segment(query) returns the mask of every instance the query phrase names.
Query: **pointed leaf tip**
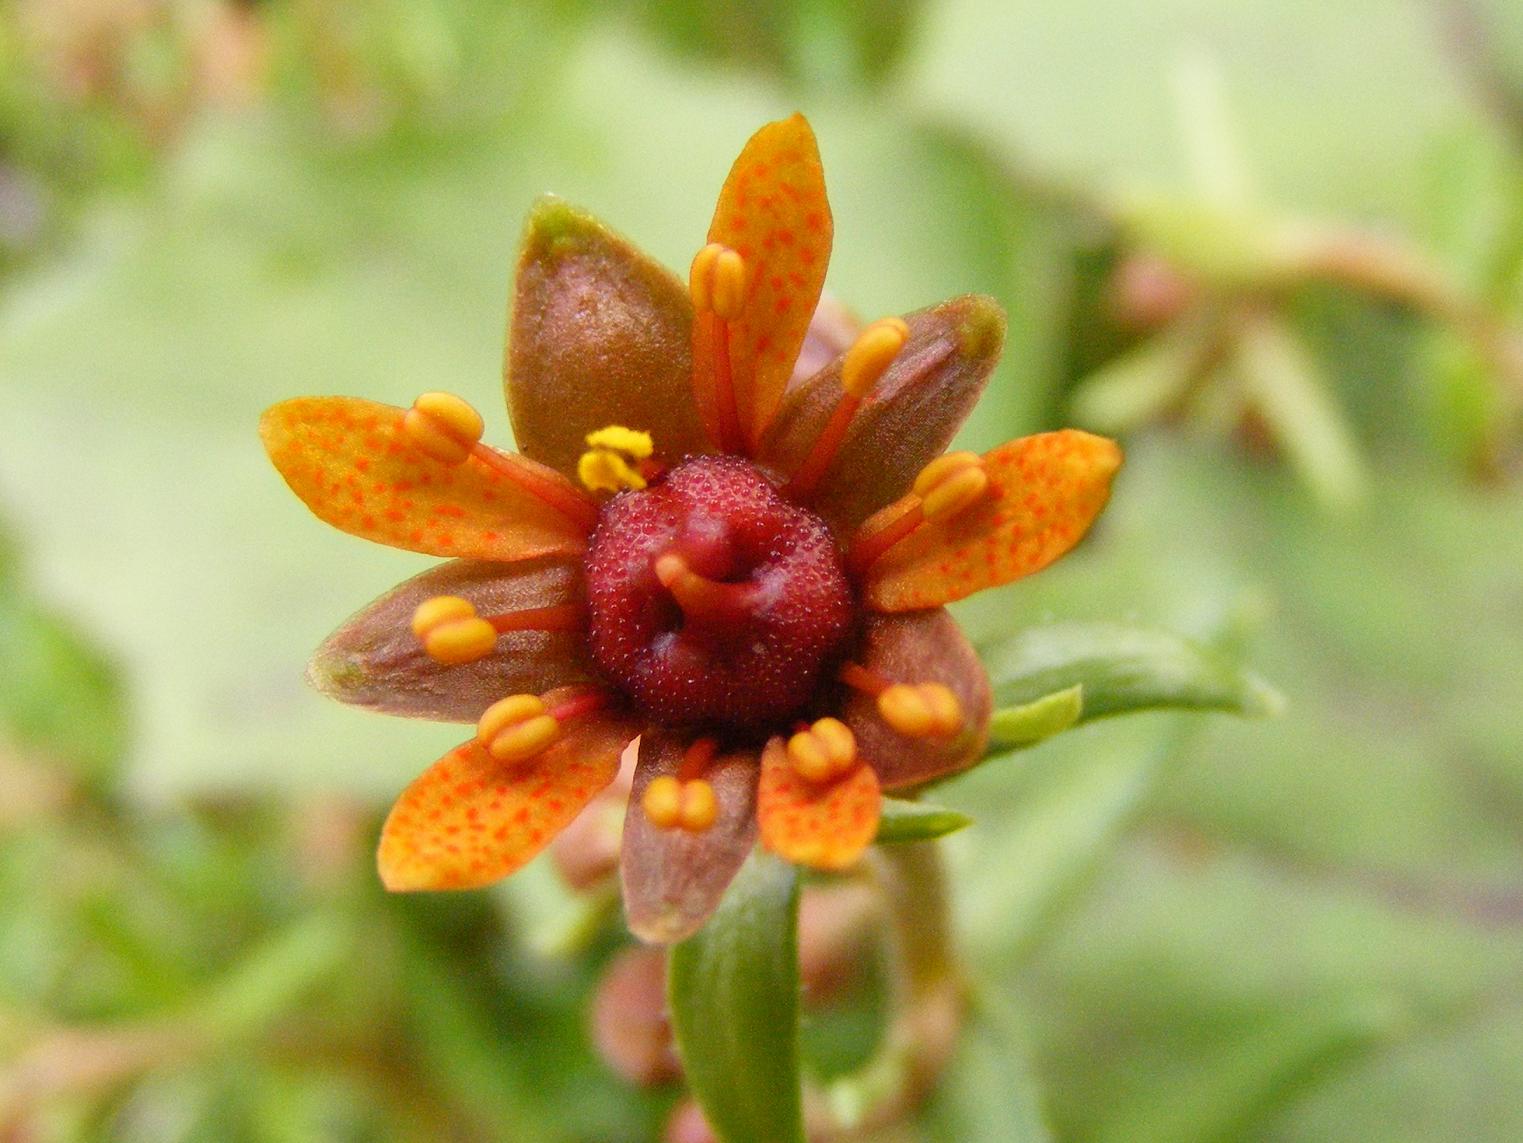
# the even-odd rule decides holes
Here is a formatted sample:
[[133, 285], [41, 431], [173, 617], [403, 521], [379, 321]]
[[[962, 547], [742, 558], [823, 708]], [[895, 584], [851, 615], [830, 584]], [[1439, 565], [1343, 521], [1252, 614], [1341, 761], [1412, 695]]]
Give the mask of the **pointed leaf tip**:
[[1072, 727], [1080, 720], [1083, 710], [1083, 684], [1075, 685], [1023, 704], [996, 709], [990, 719], [990, 744], [992, 749], [1010, 749], [1034, 745]]

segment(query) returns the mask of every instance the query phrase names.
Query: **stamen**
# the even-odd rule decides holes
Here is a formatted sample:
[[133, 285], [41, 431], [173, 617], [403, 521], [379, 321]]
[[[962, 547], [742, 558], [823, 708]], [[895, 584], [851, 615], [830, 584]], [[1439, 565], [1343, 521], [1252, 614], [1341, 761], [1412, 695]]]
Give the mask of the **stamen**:
[[892, 729], [908, 737], [920, 738], [931, 736], [949, 737], [960, 732], [964, 723], [962, 707], [956, 693], [943, 684], [930, 682], [914, 684], [893, 682], [879, 672], [849, 661], [838, 669], [837, 678], [848, 687], [874, 698], [880, 715]]
[[422, 641], [425, 652], [436, 661], [448, 665], [458, 665], [479, 660], [492, 652], [498, 635], [506, 632], [531, 630], [548, 631], [578, 630], [586, 623], [583, 608], [575, 603], [526, 609], [481, 618], [470, 601], [454, 596], [438, 596], [426, 600], [415, 610], [411, 625], [414, 634]]
[[627, 489], [641, 490], [648, 484], [640, 463], [651, 457], [654, 450], [651, 434], [617, 425], [610, 425], [586, 435], [585, 439], [590, 448], [578, 461], [578, 477], [589, 491], [616, 492]]
[[513, 763], [525, 761], [538, 755], [560, 738], [561, 728], [559, 720], [547, 711], [543, 700], [534, 695], [520, 694], [507, 697], [494, 704], [483, 713], [478, 723], [477, 740], [498, 762]]
[[953, 736], [963, 728], [963, 716], [960, 702], [954, 692], [944, 685], [936, 683], [907, 684], [901, 683], [890, 686], [877, 696], [878, 711], [885, 721], [898, 733], [914, 738]]
[[686, 752], [677, 776], [684, 782], [700, 777], [707, 769], [718, 753], [718, 741], [712, 737], [705, 737], [695, 740]]
[[794, 499], [806, 498], [814, 489], [836, 455], [852, 420], [863, 400], [902, 349], [909, 336], [908, 326], [898, 317], [888, 317], [874, 322], [864, 329], [847, 352], [842, 364], [841, 381], [843, 392], [830, 418], [803, 462], [790, 479], [784, 494]]
[[495, 703], [484, 712], [478, 721], [477, 740], [497, 761], [510, 764], [526, 761], [543, 752], [560, 738], [565, 724], [602, 708], [610, 701], [609, 691], [601, 687], [587, 686], [563, 696], [554, 707], [548, 707], [542, 697], [529, 694], [512, 695]]
[[712, 827], [718, 816], [717, 798], [710, 783], [702, 779], [684, 781], [673, 775], [662, 775], [652, 780], [646, 788], [641, 800], [641, 807], [652, 824], [663, 829], [681, 828], [694, 833], [703, 832]]
[[667, 552], [654, 561], [654, 571], [659, 581], [672, 595], [686, 616], [711, 623], [722, 624], [744, 622], [754, 614], [759, 588], [750, 582], [724, 582], [711, 580], [696, 573], [681, 554]]
[[981, 497], [990, 484], [982, 457], [970, 452], [954, 452], [939, 457], [926, 466], [916, 478], [913, 490], [921, 499], [923, 511], [927, 520], [947, 519], [962, 512]]
[[989, 480], [982, 456], [969, 452], [955, 452], [936, 458], [919, 473], [900, 513], [870, 528], [861, 529], [851, 543], [847, 556], [847, 567], [860, 577], [887, 551], [927, 522], [950, 520], [978, 502], [989, 488]]
[[693, 260], [690, 272], [690, 293], [697, 318], [712, 322], [714, 346], [714, 376], [719, 445], [724, 452], [740, 452], [744, 443], [739, 420], [730, 355], [730, 323], [739, 318], [744, 307], [748, 273], [744, 259], [737, 251], [717, 243], [710, 243], [700, 250]]
[[438, 596], [427, 600], [415, 610], [411, 626], [413, 633], [421, 640], [428, 657], [447, 665], [458, 665], [478, 660], [490, 653], [495, 645], [497, 632], [491, 623], [479, 617], [473, 604], [463, 598], [452, 596]]
[[747, 270], [744, 260], [737, 251], [718, 243], [710, 243], [700, 250], [693, 260], [690, 273], [690, 291], [695, 310], [699, 312], [712, 312], [722, 320], [732, 321], [739, 317], [744, 305]]
[[484, 427], [483, 419], [474, 408], [458, 396], [441, 392], [428, 392], [419, 396], [402, 419], [403, 434], [413, 446], [433, 458], [451, 466], [463, 464], [480, 440]]
[[473, 450], [474, 456], [526, 491], [542, 500], [577, 525], [585, 532], [590, 532], [597, 522], [599, 506], [571, 486], [557, 479], [558, 474], [522, 457], [509, 457], [488, 446], [478, 443]]
[[866, 327], [847, 351], [842, 365], [841, 384], [847, 394], [860, 399], [874, 386], [901, 350], [908, 339], [909, 331], [907, 324], [898, 317], [888, 317], [877, 320]]
[[818, 720], [806, 730], [794, 734], [788, 741], [786, 748], [787, 757], [794, 770], [810, 782], [823, 783], [832, 781], [851, 771], [857, 762], [855, 736], [842, 721], [826, 717]]

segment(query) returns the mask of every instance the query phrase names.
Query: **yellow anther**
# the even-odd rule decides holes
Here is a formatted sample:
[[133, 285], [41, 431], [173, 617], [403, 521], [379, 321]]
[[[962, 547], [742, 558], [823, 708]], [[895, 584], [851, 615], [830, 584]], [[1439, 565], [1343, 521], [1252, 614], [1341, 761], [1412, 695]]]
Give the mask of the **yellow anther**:
[[618, 492], [627, 489], [639, 490], [646, 487], [646, 482], [642, 475], [620, 454], [603, 449], [592, 449], [582, 454], [578, 462], [578, 476], [582, 484], [590, 491]]
[[638, 460], [649, 458], [654, 450], [654, 442], [650, 433], [612, 424], [585, 435], [585, 443], [592, 448], [608, 449]]
[[786, 752], [789, 763], [804, 779], [813, 782], [826, 782], [834, 780], [852, 769], [857, 759], [855, 738], [851, 730], [842, 722], [834, 718], [818, 719], [808, 730], [794, 734], [787, 743]]
[[746, 266], [741, 254], [719, 243], [710, 243], [700, 250], [693, 260], [690, 272], [690, 293], [696, 312], [712, 311], [723, 320], [735, 320], [743, 310], [746, 281]]
[[474, 408], [456, 395], [430, 391], [419, 396], [404, 416], [403, 433], [412, 445], [431, 457], [447, 464], [458, 465], [464, 462], [480, 439], [484, 428], [483, 420]]
[[963, 714], [960, 702], [954, 692], [944, 685], [935, 683], [907, 684], [900, 683], [889, 686], [878, 695], [877, 704], [880, 715], [895, 731], [908, 737], [950, 736], [959, 732], [963, 724]]
[[557, 719], [547, 713], [543, 701], [535, 695], [519, 694], [502, 699], [487, 709], [478, 721], [477, 740], [498, 761], [508, 763], [524, 761], [536, 756], [555, 742], [560, 734], [560, 725]]
[[908, 326], [896, 316], [877, 320], [866, 327], [847, 351], [842, 365], [841, 382], [843, 389], [853, 397], [862, 398], [879, 379], [902, 349], [909, 336]]
[[426, 653], [441, 664], [454, 665], [472, 662], [489, 654], [495, 646], [498, 633], [491, 623], [478, 617], [474, 606], [467, 600], [452, 596], [439, 596], [427, 600], [415, 610], [411, 626], [414, 633], [422, 642]]
[[715, 824], [718, 814], [717, 798], [710, 783], [702, 779], [694, 779], [683, 784], [681, 801], [680, 824], [683, 829], [696, 833], [704, 832]]
[[653, 779], [645, 789], [641, 802], [644, 812], [653, 825], [663, 829], [676, 827], [680, 822], [683, 798], [682, 784], [675, 776], [663, 775]]
[[651, 457], [655, 449], [650, 433], [611, 424], [586, 435], [585, 440], [591, 448], [581, 456], [578, 463], [578, 477], [589, 491], [617, 492], [627, 489], [644, 489], [647, 483], [636, 463]]
[[914, 493], [921, 498], [924, 517], [929, 520], [945, 519], [957, 515], [981, 498], [990, 484], [982, 457], [970, 452], [956, 452], [943, 455], [926, 466], [917, 477], [914, 484]]
[[718, 818], [718, 805], [716, 795], [710, 783], [702, 779], [683, 781], [673, 775], [663, 775], [652, 780], [646, 788], [641, 800], [641, 807], [652, 824], [663, 829], [679, 828], [696, 833], [703, 832], [712, 827]]

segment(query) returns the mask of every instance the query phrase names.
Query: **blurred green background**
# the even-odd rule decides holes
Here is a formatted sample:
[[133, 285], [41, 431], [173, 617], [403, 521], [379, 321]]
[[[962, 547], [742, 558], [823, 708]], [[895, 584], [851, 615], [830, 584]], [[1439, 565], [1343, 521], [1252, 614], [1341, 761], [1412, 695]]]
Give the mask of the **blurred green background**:
[[[979, 1015], [936, 1099], [892, 1140], [1518, 1140], [1523, 1134], [1523, 508], [1517, 449], [1523, 384], [1523, 9], [1508, 1], [841, 0], [754, 5], [526, 0], [0, 0], [0, 1140], [635, 1140], [659, 1137], [677, 1089], [628, 1085], [588, 1045], [587, 1001], [622, 942], [617, 921], [570, 897], [542, 862], [490, 893], [388, 900], [375, 884], [369, 851], [388, 799], [460, 733], [336, 708], [303, 687], [305, 655], [343, 616], [427, 562], [351, 540], [309, 518], [266, 463], [254, 432], [259, 411], [287, 395], [345, 392], [404, 405], [426, 388], [458, 391], [488, 414], [489, 440], [509, 441], [498, 397], [503, 318], [520, 223], [534, 195], [550, 189], [589, 208], [674, 267], [687, 265], [732, 156], [760, 122], [803, 109], [819, 134], [837, 226], [829, 289], [868, 318], [982, 290], [1011, 311], [1007, 354], [964, 438], [971, 448], [1073, 422], [1124, 434], [1129, 458], [1100, 529], [1074, 558], [962, 609], [970, 631], [987, 640], [1045, 620], [1106, 619], [1175, 629], [1232, 647], [1285, 693], [1286, 713], [1270, 721], [1156, 714], [1089, 726], [942, 786], [936, 798], [978, 819], [945, 845]], [[815, 1047], [871, 1038], [846, 1010], [812, 1015]]]

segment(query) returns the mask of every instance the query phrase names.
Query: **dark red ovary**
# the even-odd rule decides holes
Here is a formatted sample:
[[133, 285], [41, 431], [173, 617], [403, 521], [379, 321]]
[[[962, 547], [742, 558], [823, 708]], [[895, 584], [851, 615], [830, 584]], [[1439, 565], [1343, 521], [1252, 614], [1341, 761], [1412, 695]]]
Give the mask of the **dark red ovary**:
[[[825, 669], [852, 631], [856, 607], [838, 550], [825, 525], [811, 513], [782, 499], [771, 483], [747, 461], [732, 457], [703, 457], [684, 462], [646, 490], [623, 493], [605, 505], [586, 556], [589, 602], [589, 644], [598, 666], [639, 706], [661, 723], [714, 723], [748, 729], [785, 719], [803, 709], [820, 686]], [[654, 562], [667, 553], [679, 554], [691, 570], [713, 584], [707, 609], [683, 608], [657, 577]]]

